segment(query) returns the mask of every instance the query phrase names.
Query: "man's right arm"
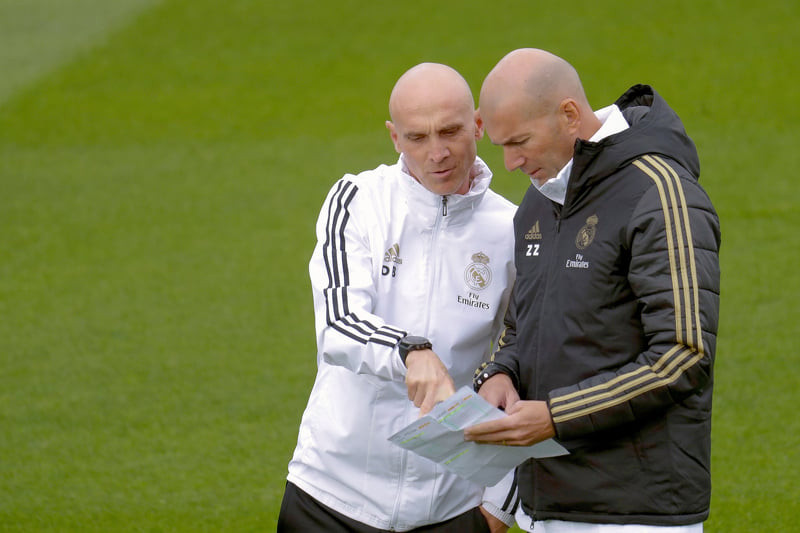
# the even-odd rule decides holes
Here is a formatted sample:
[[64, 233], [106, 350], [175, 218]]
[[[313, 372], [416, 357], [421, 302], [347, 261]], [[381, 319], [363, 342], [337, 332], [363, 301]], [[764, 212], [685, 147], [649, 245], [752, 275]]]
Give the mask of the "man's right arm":
[[407, 332], [374, 314], [374, 303], [378, 297], [373, 276], [372, 252], [369, 245], [368, 229], [375, 221], [368, 219], [367, 211], [360, 202], [366, 202], [366, 198], [360, 198], [357, 184], [346, 177], [338, 181], [330, 191], [317, 220], [316, 228], [317, 242], [309, 267], [314, 297], [315, 319], [319, 356], [329, 364], [344, 367], [356, 373], [372, 375], [387, 380], [403, 380], [406, 370], [398, 354], [397, 343]]
[[489, 361], [483, 363], [475, 372], [473, 379], [473, 387], [481, 396], [494, 405], [504, 409], [508, 408], [519, 399], [518, 391], [519, 379], [519, 366], [516, 339], [516, 304], [515, 293], [513, 290], [504, 319], [504, 328], [498, 343], [498, 349], [494, 352]]
[[516, 338], [516, 302], [513, 294], [505, 319], [505, 330], [500, 341], [498, 350], [487, 364], [478, 369], [474, 377], [474, 386], [481, 396], [490, 403], [505, 410], [507, 417], [486, 422], [467, 428], [464, 433], [465, 440], [496, 444], [527, 446], [551, 437], [555, 434], [547, 404], [543, 401], [520, 401], [518, 390], [519, 384], [519, 369]]

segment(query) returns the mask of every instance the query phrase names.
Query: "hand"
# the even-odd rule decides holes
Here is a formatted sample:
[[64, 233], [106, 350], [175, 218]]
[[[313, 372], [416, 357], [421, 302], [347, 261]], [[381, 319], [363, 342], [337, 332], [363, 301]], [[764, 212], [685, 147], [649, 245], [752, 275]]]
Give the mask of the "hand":
[[523, 446], [528, 446], [555, 436], [555, 432], [547, 403], [543, 401], [519, 401], [505, 411], [508, 416], [501, 419], [482, 423], [465, 429], [464, 434], [465, 440], [483, 443]]
[[420, 416], [427, 414], [436, 404], [452, 396], [455, 392], [454, 383], [446, 368], [437, 355], [431, 349], [411, 351], [406, 358], [407, 371], [405, 379], [408, 391], [408, 398], [413, 401], [414, 405], [420, 408]]
[[489, 529], [491, 533], [506, 533], [509, 528], [506, 524], [487, 511], [483, 506], [480, 506], [480, 511], [483, 515], [487, 522]]
[[496, 407], [507, 410], [519, 400], [519, 395], [513, 384], [513, 382], [509, 376], [503, 373], [499, 373], [494, 375], [484, 382], [479, 391], [479, 395]]

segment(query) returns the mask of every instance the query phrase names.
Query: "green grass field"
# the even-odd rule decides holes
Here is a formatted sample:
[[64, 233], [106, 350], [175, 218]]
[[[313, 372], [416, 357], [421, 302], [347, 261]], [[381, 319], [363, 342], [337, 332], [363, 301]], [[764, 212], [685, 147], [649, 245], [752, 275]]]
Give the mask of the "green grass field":
[[[798, 353], [800, 226], [798, 69], [800, 57], [794, 36], [800, 13], [797, 1], [560, 2], [451, 0], [434, 3], [212, 0], [0, 0], [0, 531], [192, 531], [274, 531], [288, 461], [315, 370], [313, 322], [307, 264], [314, 242], [313, 223], [330, 184], [342, 175], [397, 158], [383, 124], [390, 88], [403, 70], [420, 61], [446, 62], [462, 72], [477, 92], [484, 75], [507, 51], [524, 45], [548, 48], [577, 66], [594, 107], [606, 106], [634, 82], [651, 83], [681, 115], [701, 154], [702, 182], [714, 201], [723, 223], [723, 287], [714, 412], [712, 512], [705, 531], [795, 531], [800, 517]], [[495, 189], [518, 203], [527, 185], [524, 175], [504, 172], [500, 151], [484, 139], [478, 151], [495, 169]]]

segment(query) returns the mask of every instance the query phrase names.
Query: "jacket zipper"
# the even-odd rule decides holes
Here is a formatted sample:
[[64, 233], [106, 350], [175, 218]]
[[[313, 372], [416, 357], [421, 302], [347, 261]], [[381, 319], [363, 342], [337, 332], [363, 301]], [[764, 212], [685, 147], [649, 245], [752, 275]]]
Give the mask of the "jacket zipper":
[[[543, 298], [547, 298], [552, 280], [555, 275], [557, 257], [558, 257], [560, 238], [560, 228], [562, 219], [564, 212], [564, 205], [557, 207], [554, 204], [555, 214], [555, 235], [553, 239], [552, 251], [545, 266], [545, 273], [546, 277]], [[538, 477], [534, 474], [533, 479], [534, 489], [534, 493], [538, 492]], [[531, 517], [531, 529], [535, 529], [534, 524], [536, 520], [536, 509]], [[537, 356], [535, 371], [537, 374], [539, 370], [539, 359]], [[539, 397], [538, 386], [535, 391], [536, 397]], [[534, 507], [539, 501], [533, 500]], [[540, 313], [544, 313], [543, 309]]]
[[[447, 196], [442, 196], [442, 202], [441, 217], [437, 213], [430, 243], [430, 250], [433, 261], [433, 266], [428, 295], [433, 295], [438, 275], [438, 262], [436, 254], [438, 249], [437, 244], [442, 222], [447, 215]], [[391, 519], [389, 530], [394, 532], [398, 517], [403, 488], [405, 484], [405, 477], [407, 460], [409, 451], [403, 450], [401, 458], [399, 483], [393, 515]], [[424, 335], [428, 335], [430, 316], [430, 312], [428, 311], [426, 315]], [[431, 306], [427, 304], [426, 308], [429, 310]]]
[[[430, 245], [430, 251], [433, 265], [428, 294], [430, 299], [435, 292], [436, 283], [438, 276], [439, 264], [437, 254], [438, 248], [437, 244], [442, 222], [447, 215], [447, 196], [442, 196], [442, 204], [441, 217], [437, 215], [434, 225]], [[425, 334], [428, 334], [430, 318], [430, 300], [427, 307], [425, 326]]]

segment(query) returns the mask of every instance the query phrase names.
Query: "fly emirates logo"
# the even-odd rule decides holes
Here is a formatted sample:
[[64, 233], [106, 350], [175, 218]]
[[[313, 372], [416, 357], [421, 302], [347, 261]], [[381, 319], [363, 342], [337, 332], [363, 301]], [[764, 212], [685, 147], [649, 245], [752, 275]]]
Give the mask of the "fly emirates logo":
[[575, 259], [567, 259], [565, 267], [568, 269], [573, 268], [583, 269], [587, 269], [590, 267], [590, 263], [587, 261], [585, 261], [582, 254], [576, 254]]

